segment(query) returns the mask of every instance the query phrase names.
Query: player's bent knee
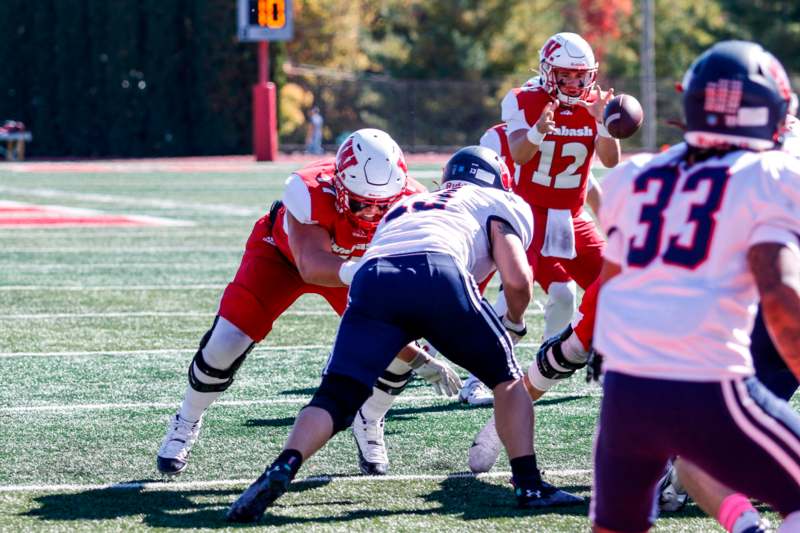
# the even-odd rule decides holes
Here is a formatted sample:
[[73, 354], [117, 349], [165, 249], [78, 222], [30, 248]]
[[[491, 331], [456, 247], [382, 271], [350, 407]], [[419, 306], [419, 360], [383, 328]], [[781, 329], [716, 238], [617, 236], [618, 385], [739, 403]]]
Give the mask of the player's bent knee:
[[320, 408], [328, 412], [333, 422], [333, 434], [348, 428], [352, 423], [358, 410], [372, 393], [372, 388], [348, 376], [340, 374], [326, 374], [323, 378], [321, 383], [308, 405]]
[[256, 343], [234, 325], [218, 315], [211, 328], [202, 338], [199, 347], [190, 365], [188, 374], [190, 386], [198, 392], [221, 392], [227, 390], [233, 382], [235, 374]]
[[549, 287], [547, 292], [548, 298], [548, 304], [559, 308], [568, 309], [573, 313], [576, 303], [576, 290], [574, 282], [552, 282]]

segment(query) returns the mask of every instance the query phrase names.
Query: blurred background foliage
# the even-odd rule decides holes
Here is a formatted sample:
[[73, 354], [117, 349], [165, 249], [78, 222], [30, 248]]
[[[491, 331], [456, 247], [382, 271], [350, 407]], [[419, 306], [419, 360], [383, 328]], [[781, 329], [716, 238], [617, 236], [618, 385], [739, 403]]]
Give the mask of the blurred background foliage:
[[[270, 44], [271, 78], [279, 87], [279, 131], [284, 148], [302, 148], [308, 109], [317, 104], [325, 118], [325, 144], [332, 149], [343, 132], [368, 125], [386, 129], [408, 149], [425, 150], [476, 142], [483, 130], [499, 120], [499, 101], [508, 89], [535, 75], [539, 49], [548, 36], [559, 31], [576, 31], [594, 46], [601, 64], [599, 83], [639, 96], [641, 4], [633, 0], [295, 0], [295, 37], [291, 42]], [[257, 79], [256, 45], [237, 42], [235, 0], [5, 0], [0, 3], [0, 20], [5, 21], [0, 52], [0, 119], [22, 120], [35, 135], [29, 155], [52, 157], [166, 156], [245, 153], [251, 152], [251, 86]], [[662, 124], [680, 115], [673, 87], [693, 58], [717, 39], [738, 38], [757, 40], [779, 57], [792, 75], [800, 72], [800, 3], [795, 0], [656, 0], [656, 61], [658, 110], [659, 142], [675, 141], [678, 132]], [[636, 148], [637, 138], [625, 142], [627, 148]]]

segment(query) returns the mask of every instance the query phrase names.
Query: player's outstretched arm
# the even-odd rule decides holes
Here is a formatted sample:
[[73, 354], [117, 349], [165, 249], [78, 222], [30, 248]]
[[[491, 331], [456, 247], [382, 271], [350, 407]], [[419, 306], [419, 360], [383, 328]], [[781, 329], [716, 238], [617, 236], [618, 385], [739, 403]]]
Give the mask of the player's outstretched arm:
[[532, 297], [532, 290], [533, 275], [527, 259], [524, 246], [519, 237], [509, 224], [500, 220], [492, 220], [491, 228], [492, 255], [500, 275], [507, 306], [506, 318], [516, 324], [524, 324], [524, 313]]
[[301, 276], [306, 283], [323, 286], [336, 287], [346, 286], [340, 278], [339, 271], [345, 261], [333, 253], [330, 245], [331, 237], [327, 230], [317, 225], [311, 224], [304, 224], [298, 221], [291, 213], [287, 213], [289, 244], [296, 265]]
[[508, 137], [511, 154], [513, 159], [516, 164], [522, 165], [530, 161], [536, 153], [546, 134], [551, 133], [555, 130], [554, 111], [558, 106], [558, 102], [554, 101], [549, 103], [545, 106], [539, 119], [530, 129], [519, 129], [510, 133]]
[[795, 376], [800, 380], [800, 258], [796, 252], [783, 244], [775, 243], [760, 243], [751, 247], [748, 252], [748, 262], [759, 291], [766, 326], [779, 352]]

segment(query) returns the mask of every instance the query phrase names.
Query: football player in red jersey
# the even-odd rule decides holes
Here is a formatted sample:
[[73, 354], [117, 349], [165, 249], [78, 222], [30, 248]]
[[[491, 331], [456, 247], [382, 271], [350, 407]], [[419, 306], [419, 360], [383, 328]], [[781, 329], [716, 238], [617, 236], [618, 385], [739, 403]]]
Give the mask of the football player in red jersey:
[[512, 89], [502, 101], [502, 117], [507, 126], [509, 148], [517, 167], [515, 174], [515, 192], [527, 200], [532, 207], [536, 224], [534, 241], [529, 250], [529, 259], [535, 273], [542, 263], [557, 262], [584, 290], [599, 276], [604, 243], [591, 218], [583, 209], [591, 165], [595, 151], [604, 166], [615, 167], [620, 159], [619, 142], [610, 136], [601, 122], [605, 105], [613, 96], [613, 88], [603, 92], [596, 83], [597, 67], [591, 46], [575, 33], [558, 33], [549, 39], [540, 51], [539, 82]]
[[[231, 384], [237, 370], [255, 344], [266, 337], [278, 317], [304, 293], [320, 294], [340, 316], [346, 307], [348, 288], [340, 275], [343, 266], [362, 257], [383, 215], [393, 203], [405, 196], [425, 191], [423, 186], [407, 176], [407, 167], [401, 149], [389, 135], [377, 129], [361, 129], [349, 136], [339, 149], [336, 157], [314, 162], [292, 174], [287, 180], [282, 202], [276, 202], [268, 214], [257, 221], [248, 240], [238, 271], [223, 293], [217, 315], [211, 328], [204, 336], [189, 368], [189, 381], [180, 410], [171, 418], [157, 458], [158, 471], [168, 475], [178, 474], [186, 468], [190, 449], [198, 437], [204, 412]], [[383, 436], [383, 417], [410, 377], [412, 368], [443, 394], [456, 394], [461, 385], [459, 377], [445, 364], [432, 359], [413, 345], [408, 345], [389, 366], [376, 384], [372, 395], [357, 413], [353, 426], [359, 453], [360, 467], [365, 474], [385, 474], [388, 466]]]

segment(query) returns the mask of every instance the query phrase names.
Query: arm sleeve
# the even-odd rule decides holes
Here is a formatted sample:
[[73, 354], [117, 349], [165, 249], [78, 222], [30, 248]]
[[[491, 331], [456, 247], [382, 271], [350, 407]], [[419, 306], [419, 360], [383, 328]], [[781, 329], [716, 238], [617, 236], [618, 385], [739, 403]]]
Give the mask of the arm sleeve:
[[282, 200], [288, 212], [292, 214], [297, 221], [304, 224], [313, 224], [318, 223], [311, 218], [311, 197], [310, 192], [301, 177], [296, 174], [292, 174], [286, 181]]
[[800, 240], [798, 233], [800, 229], [800, 160], [789, 155], [782, 158], [772, 158], [764, 161], [761, 178], [754, 181], [754, 189], [750, 195], [755, 198], [753, 211], [755, 218], [753, 228], [748, 239], [749, 246], [761, 243], [772, 242], [783, 243], [796, 248]]

